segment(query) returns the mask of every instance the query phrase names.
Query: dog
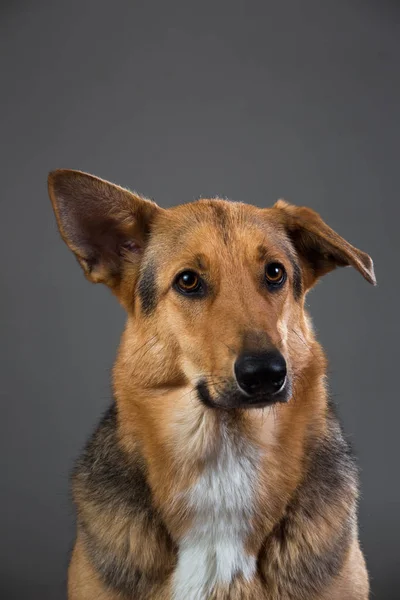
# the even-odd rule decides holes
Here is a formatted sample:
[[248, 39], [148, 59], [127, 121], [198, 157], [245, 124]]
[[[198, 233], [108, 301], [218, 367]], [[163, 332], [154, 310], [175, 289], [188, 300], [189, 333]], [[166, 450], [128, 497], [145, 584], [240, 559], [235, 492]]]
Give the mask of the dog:
[[106, 283], [128, 314], [113, 373], [114, 400], [74, 466], [72, 486], [77, 518], [77, 533], [68, 573], [68, 600], [367, 600], [369, 593], [368, 574], [359, 542], [357, 520], [358, 470], [325, 387], [327, 362], [305, 309], [305, 296], [319, 278], [337, 267], [352, 266], [370, 283], [375, 284], [372, 258], [337, 235], [315, 211], [279, 200], [269, 209], [217, 198], [203, 199], [166, 209], [133, 192], [81, 171], [57, 170], [49, 173], [48, 188], [61, 236], [74, 253], [89, 281]]

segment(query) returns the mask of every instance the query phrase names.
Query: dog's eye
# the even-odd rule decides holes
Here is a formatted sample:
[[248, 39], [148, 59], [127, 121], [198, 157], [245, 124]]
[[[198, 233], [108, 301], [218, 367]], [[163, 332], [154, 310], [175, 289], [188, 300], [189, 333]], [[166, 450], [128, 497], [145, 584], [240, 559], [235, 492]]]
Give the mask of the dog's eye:
[[184, 294], [200, 294], [203, 290], [202, 281], [199, 275], [193, 271], [184, 271], [178, 275], [175, 281], [175, 288], [180, 292]]
[[266, 265], [265, 270], [265, 277], [268, 285], [272, 287], [276, 287], [281, 286], [284, 282], [286, 278], [286, 272], [282, 264], [275, 262]]

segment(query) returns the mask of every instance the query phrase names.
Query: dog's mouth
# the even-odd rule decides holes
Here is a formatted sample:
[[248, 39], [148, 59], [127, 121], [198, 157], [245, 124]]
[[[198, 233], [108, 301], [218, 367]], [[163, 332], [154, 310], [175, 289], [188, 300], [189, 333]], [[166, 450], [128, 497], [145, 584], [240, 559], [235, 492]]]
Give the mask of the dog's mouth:
[[286, 376], [280, 388], [272, 393], [259, 391], [255, 394], [250, 395], [244, 392], [237, 386], [236, 382], [232, 381], [215, 394], [212, 394], [205, 379], [200, 380], [196, 386], [197, 396], [202, 403], [209, 408], [216, 409], [245, 409], [264, 408], [279, 403], [284, 403], [288, 402], [291, 396], [291, 382], [289, 376]]

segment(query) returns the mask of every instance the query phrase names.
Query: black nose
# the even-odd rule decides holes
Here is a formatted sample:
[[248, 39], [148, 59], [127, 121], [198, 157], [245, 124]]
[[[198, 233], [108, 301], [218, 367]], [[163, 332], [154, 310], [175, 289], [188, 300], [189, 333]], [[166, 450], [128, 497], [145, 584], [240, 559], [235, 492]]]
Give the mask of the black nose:
[[280, 390], [285, 382], [287, 371], [285, 359], [280, 352], [276, 350], [259, 353], [243, 353], [237, 359], [234, 366], [234, 370], [238, 385], [245, 392], [250, 395], [258, 393], [263, 393], [272, 394]]

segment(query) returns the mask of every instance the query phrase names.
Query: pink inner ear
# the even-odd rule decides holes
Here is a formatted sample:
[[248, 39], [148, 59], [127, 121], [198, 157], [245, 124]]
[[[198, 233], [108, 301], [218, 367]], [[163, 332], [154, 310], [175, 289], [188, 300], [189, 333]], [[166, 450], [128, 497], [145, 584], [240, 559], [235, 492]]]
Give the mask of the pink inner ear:
[[122, 248], [127, 251], [138, 253], [139, 252], [143, 249], [142, 248], [138, 243], [133, 240], [128, 240], [122, 244]]

